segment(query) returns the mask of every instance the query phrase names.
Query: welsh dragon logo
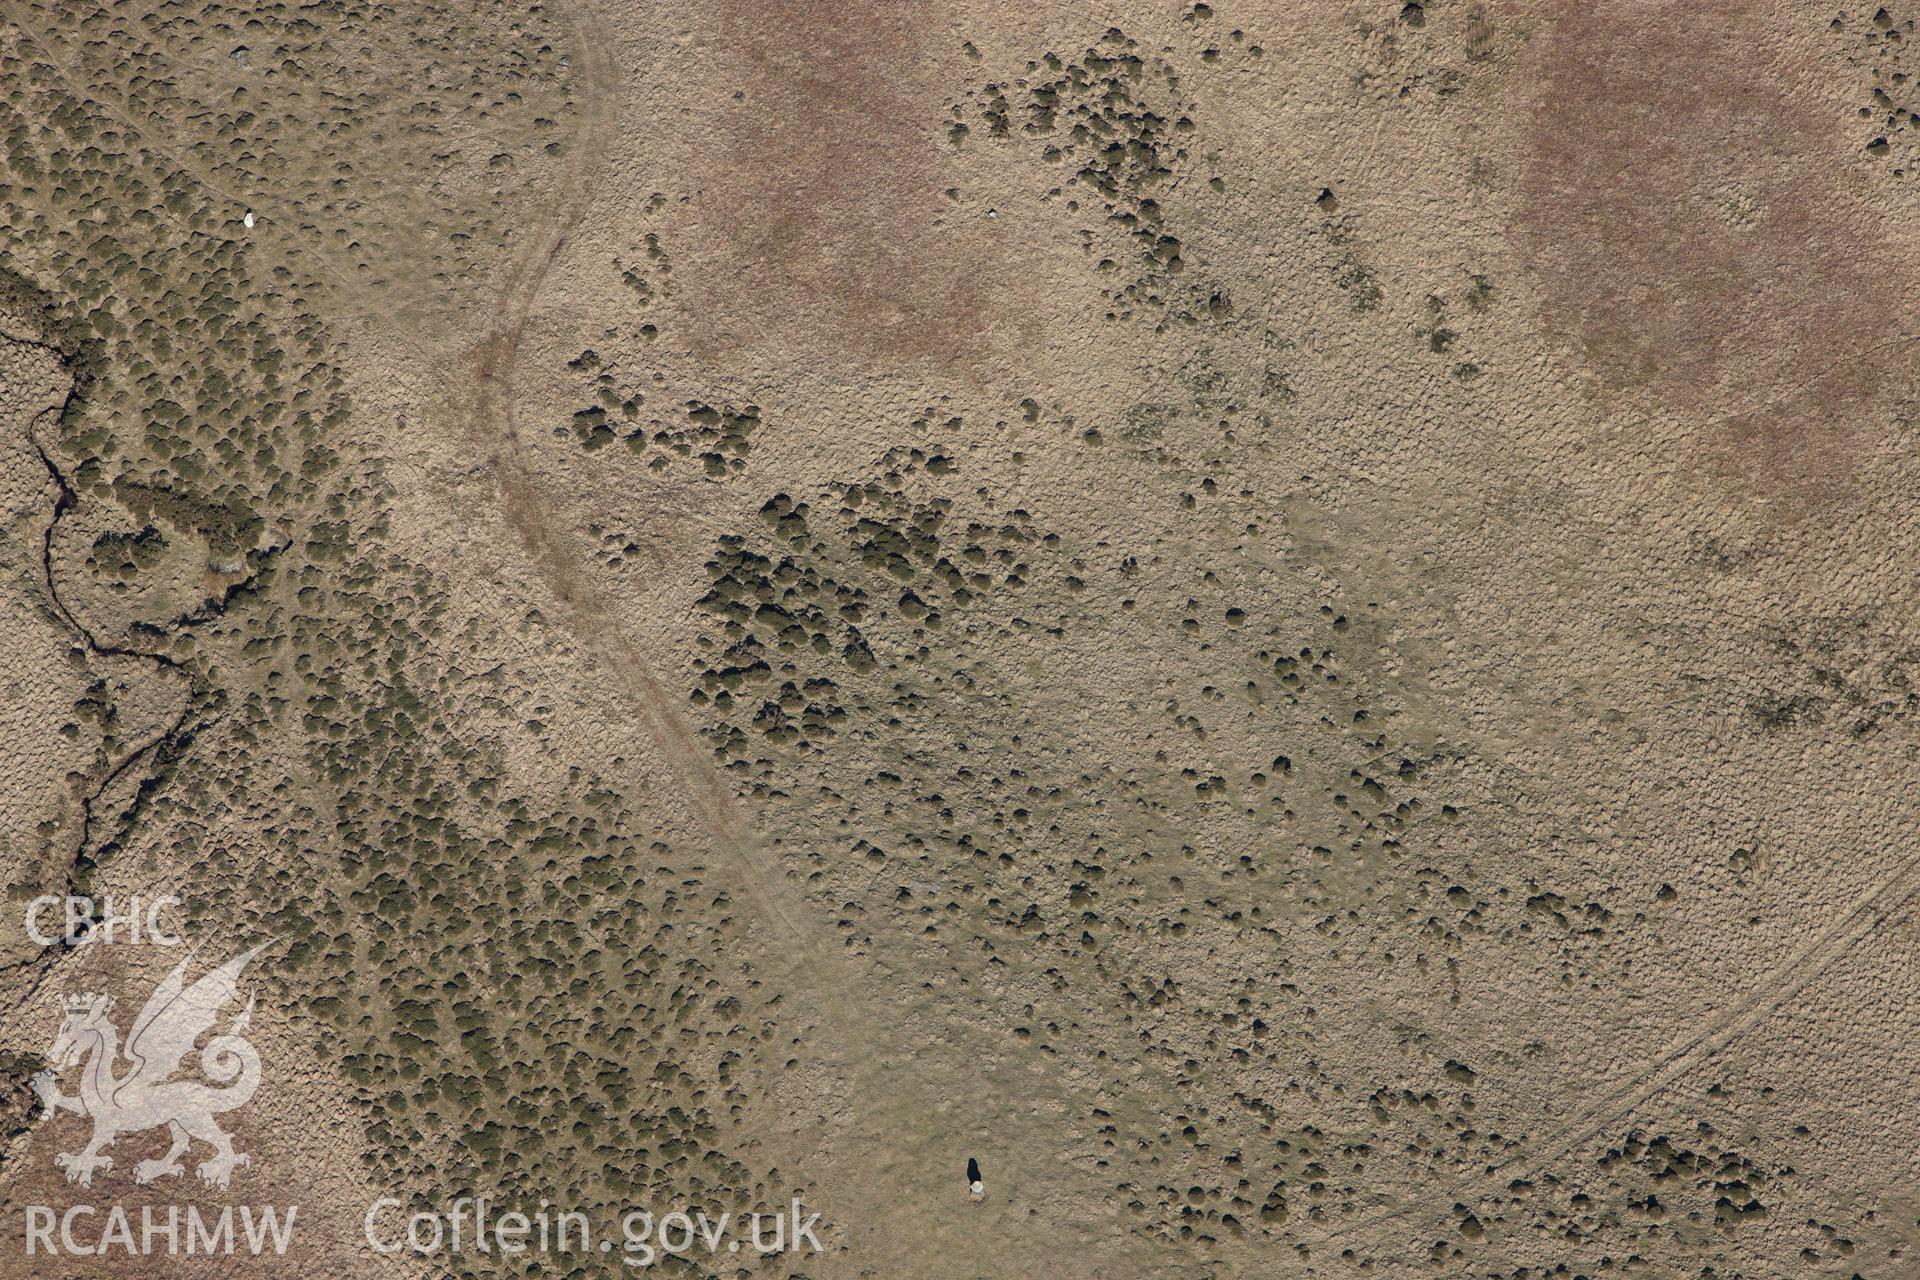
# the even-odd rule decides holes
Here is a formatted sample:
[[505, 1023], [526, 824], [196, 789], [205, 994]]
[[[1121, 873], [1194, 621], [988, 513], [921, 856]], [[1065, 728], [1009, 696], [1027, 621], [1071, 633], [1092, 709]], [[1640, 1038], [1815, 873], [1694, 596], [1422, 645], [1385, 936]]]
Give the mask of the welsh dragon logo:
[[[91, 1118], [94, 1130], [83, 1150], [54, 1156], [69, 1181], [90, 1187], [95, 1172], [110, 1169], [113, 1161], [105, 1152], [120, 1135], [166, 1126], [172, 1142], [164, 1157], [139, 1161], [133, 1173], [141, 1184], [183, 1172], [182, 1158], [196, 1140], [214, 1149], [195, 1169], [208, 1187], [227, 1188], [234, 1170], [250, 1162], [213, 1118], [248, 1103], [260, 1084], [260, 1055], [243, 1036], [251, 1022], [253, 998], [223, 1032], [206, 1041], [197, 1065], [208, 1081], [174, 1078], [188, 1052], [238, 993], [239, 974], [267, 943], [261, 943], [187, 985], [183, 979], [189, 960], [183, 960], [157, 985], [133, 1021], [123, 1050], [119, 1030], [111, 1018], [113, 997], [89, 993], [64, 997], [65, 1018], [48, 1054], [53, 1067], [33, 1077], [33, 1088], [50, 1113], [63, 1110]], [[81, 1066], [77, 1096], [60, 1092], [59, 1076], [76, 1065]], [[123, 1057], [127, 1070], [116, 1072]]]

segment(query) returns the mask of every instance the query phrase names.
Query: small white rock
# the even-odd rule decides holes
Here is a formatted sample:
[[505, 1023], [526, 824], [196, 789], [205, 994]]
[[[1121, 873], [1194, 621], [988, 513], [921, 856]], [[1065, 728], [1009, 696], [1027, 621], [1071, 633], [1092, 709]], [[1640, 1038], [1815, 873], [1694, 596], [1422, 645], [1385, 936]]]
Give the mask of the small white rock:
[[243, 224], [246, 228], [251, 229], [255, 223], [254, 213], [249, 209], [244, 215], [243, 220]]
[[976, 1180], [970, 1184], [970, 1189], [971, 1195], [976, 1199], [981, 1199], [984, 1195], [984, 1181]]

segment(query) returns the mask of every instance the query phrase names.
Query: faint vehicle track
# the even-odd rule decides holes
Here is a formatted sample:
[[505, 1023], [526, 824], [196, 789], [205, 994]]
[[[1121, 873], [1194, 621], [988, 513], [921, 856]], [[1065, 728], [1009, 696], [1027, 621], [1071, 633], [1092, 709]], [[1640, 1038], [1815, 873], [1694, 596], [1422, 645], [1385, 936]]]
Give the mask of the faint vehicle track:
[[1607, 1091], [1550, 1135], [1490, 1169], [1495, 1174], [1517, 1167], [1534, 1170], [1586, 1142], [1667, 1087], [1704, 1058], [1721, 1049], [1800, 992], [1844, 954], [1898, 911], [1920, 885], [1920, 861], [1897, 870], [1853, 901], [1766, 974], [1756, 986], [1641, 1068], [1640, 1083], [1628, 1082]]
[[[600, 648], [608, 669], [618, 674], [641, 713], [649, 735], [682, 773], [701, 816], [726, 853], [739, 855], [747, 892], [792, 953], [837, 961], [837, 952], [823, 946], [778, 899], [755, 888], [759, 877], [779, 879], [778, 867], [733, 815], [728, 790], [704, 759], [700, 744], [672, 709], [667, 692], [647, 669], [637, 648], [626, 642], [595, 584], [579, 574], [573, 550], [554, 530], [527, 468], [516, 428], [514, 383], [519, 347], [531, 312], [552, 267], [592, 200], [592, 179], [601, 166], [612, 120], [605, 106], [621, 89], [609, 54], [610, 38], [602, 29], [586, 32], [569, 16], [589, 92], [582, 94], [584, 164], [567, 168], [564, 196], [531, 250], [514, 265], [493, 308], [493, 320], [476, 359], [476, 425], [484, 434], [506, 513], [553, 592], [576, 613], [587, 636]], [[9, 0], [0, 0], [0, 10], [66, 83], [71, 96], [112, 116], [144, 147], [205, 189], [247, 209], [259, 202], [216, 182], [172, 148], [152, 138], [120, 104], [98, 94], [81, 94], [75, 86], [85, 83]], [[316, 270], [327, 267], [293, 237], [278, 241], [285, 251]], [[843, 986], [822, 976], [820, 990], [838, 995]], [[114, 771], [119, 776], [143, 751]], [[419, 350], [401, 334], [394, 334], [402, 343]]]
[[[520, 345], [534, 305], [572, 230], [586, 214], [614, 121], [607, 106], [621, 90], [610, 56], [611, 37], [570, 20], [589, 91], [581, 96], [585, 123], [560, 198], [535, 235], [533, 245], [510, 270], [475, 355], [472, 423], [493, 468], [504, 512], [551, 591], [574, 616], [578, 630], [625, 692], [649, 737], [680, 776], [689, 799], [747, 900], [778, 937], [771, 958], [799, 972], [801, 1004], [827, 1020], [817, 1051], [842, 1060], [850, 1076], [845, 1092], [862, 1100], [856, 1113], [867, 1135], [899, 1131], [909, 1118], [960, 1095], [974, 1095], [974, 1116], [997, 1114], [985, 1075], [957, 1087], [949, 1077], [933, 1097], [918, 1077], [898, 1078], [916, 1059], [903, 1042], [900, 1018], [875, 1016], [854, 995], [855, 966], [836, 944], [834, 932], [804, 919], [783, 898], [784, 873], [777, 860], [736, 813], [731, 793], [638, 646], [624, 637], [617, 617], [590, 575], [582, 574], [572, 542], [559, 533], [528, 466], [515, 419], [515, 381]], [[192, 721], [192, 702], [169, 731], [120, 763], [95, 791], [103, 792], [142, 760], [184, 751], [204, 724]], [[873, 1177], [845, 1185], [876, 1223], [900, 1154], [875, 1152]], [[150, 141], [118, 105], [89, 98], [190, 179], [244, 207], [252, 203], [206, 178], [169, 149]], [[56, 944], [30, 960], [35, 974], [0, 1017], [17, 1019], [70, 950]], [[0, 12], [12, 17], [69, 85], [78, 83], [63, 61], [1, 0]], [[55, 523], [74, 500], [63, 476], [43, 449], [41, 456], [59, 487]], [[1044, 1098], [1048, 1082], [1034, 1077], [1007, 1097]], [[289, 236], [280, 243], [290, 257], [313, 258]], [[911, 1236], [913, 1223], [883, 1221]], [[56, 600], [69, 625], [86, 633]]]
[[[124, 106], [108, 99], [106, 94], [83, 93], [79, 86], [91, 83], [88, 79], [77, 76], [60, 55], [55, 52], [52, 41], [21, 16], [16, 6], [8, 0], [0, 0], [0, 14], [4, 14], [18, 32], [39, 49], [40, 54], [66, 84], [68, 93], [78, 106], [92, 106], [106, 113], [127, 129], [140, 144], [184, 173], [200, 186], [245, 208], [253, 206], [254, 199], [236, 194], [210, 179], [195, 166], [188, 163], [177, 151], [149, 136], [146, 129], [134, 122]], [[305, 252], [289, 241], [290, 250]]]
[[[948, 1247], [959, 1247], [970, 1229], [963, 1218], [934, 1222], [905, 1210], [907, 1203], [934, 1204], [948, 1178], [935, 1172], [956, 1132], [928, 1126], [928, 1118], [944, 1115], [948, 1126], [1034, 1125], [1065, 1122], [1073, 1109], [1057, 1100], [1075, 1093], [1058, 1072], [1023, 1054], [990, 1061], [942, 1035], [938, 1026], [915, 1024], [905, 1002], [876, 1008], [860, 994], [860, 980], [889, 972], [876, 959], [856, 960], [839, 945], [837, 933], [803, 906], [805, 892], [737, 810], [737, 799], [650, 663], [647, 651], [624, 635], [621, 621], [592, 577], [581, 572], [580, 556], [537, 484], [517, 430], [514, 386], [518, 353], [531, 310], [554, 264], [592, 201], [591, 179], [602, 161], [596, 154], [583, 159], [530, 250], [509, 275], [494, 309], [494, 322], [475, 352], [471, 427], [491, 463], [504, 513], [547, 587], [571, 615], [575, 633], [596, 655], [671, 768], [745, 901], [776, 935], [770, 958], [787, 968], [790, 995], [824, 1022], [813, 1050], [837, 1070], [835, 1094], [846, 1100], [853, 1128], [840, 1134], [852, 1161], [831, 1179], [848, 1211], [841, 1228], [886, 1261], [908, 1257], [944, 1231]], [[613, 122], [605, 104], [621, 90], [607, 52], [612, 39], [569, 19], [593, 91], [575, 154], [604, 149]], [[944, 1070], [930, 1069], [941, 1053], [967, 1055]]]
[[[75, 893], [76, 871], [94, 841], [95, 808], [105, 793], [145, 759], [170, 763], [181, 757], [211, 718], [192, 724], [194, 692], [187, 670], [169, 655], [102, 643], [69, 610], [59, 593], [54, 572], [52, 544], [60, 519], [78, 503], [77, 493], [29, 427], [28, 440], [56, 487], [55, 507], [42, 539], [42, 579], [52, 610], [92, 654], [150, 660], [188, 680], [187, 694], [179, 717], [155, 738], [125, 756], [81, 796], [80, 835], [62, 873], [66, 893]], [[76, 87], [82, 83], [37, 29], [23, 19], [14, 4], [0, 0], [0, 13], [28, 41], [65, 84], [76, 106], [90, 106], [114, 118], [138, 143], [202, 187], [245, 208], [253, 201], [225, 189], [134, 123], [124, 108], [102, 95], [84, 94]], [[0, 1014], [11, 1019], [31, 1002], [69, 949], [58, 942], [7, 968], [9, 972], [31, 968], [32, 976]], [[153, 779], [151, 773], [121, 816], [103, 851], [125, 837], [149, 794]], [[220, 613], [235, 596], [254, 589], [255, 575], [230, 587], [219, 604], [176, 620], [180, 625], [194, 625]], [[73, 355], [47, 342], [12, 334], [0, 334], [1, 339], [50, 351], [65, 369], [72, 367]], [[54, 414], [57, 420], [65, 418], [77, 390], [76, 382]], [[312, 256], [291, 239], [281, 242], [295, 258]]]
[[[1902, 908], [1920, 887], [1920, 860], [1899, 868], [1848, 904], [1734, 1002], [1676, 1040], [1667, 1049], [1544, 1136], [1524, 1143], [1504, 1160], [1486, 1167], [1479, 1179], [1527, 1177], [1588, 1142], [1676, 1082], [1705, 1059], [1727, 1046], [1808, 986], [1830, 966]], [[1375, 1228], [1433, 1207], [1433, 1200], [1398, 1205], [1357, 1221], [1336, 1224], [1342, 1234]], [[1457, 1188], [1448, 1194], [1462, 1203], [1492, 1194], [1499, 1188], [1485, 1185], [1476, 1191]]]
[[[594, 584], [579, 574], [572, 549], [554, 531], [527, 469], [517, 433], [514, 384], [519, 348], [532, 308], [573, 227], [583, 218], [592, 199], [592, 178], [602, 166], [612, 120], [605, 105], [621, 88], [608, 51], [610, 39], [603, 30], [581, 31], [581, 23], [568, 16], [589, 90], [582, 95], [584, 165], [568, 167], [563, 198], [530, 252], [514, 265], [493, 308], [493, 322], [479, 349], [476, 372], [477, 424], [485, 431], [506, 514], [557, 596], [577, 613], [590, 637], [607, 649], [608, 667], [619, 673], [643, 711], [649, 735], [681, 770], [708, 826], [728, 850], [746, 850], [749, 885], [756, 876], [778, 876], [776, 867], [732, 815], [730, 793], [704, 760], [700, 745], [672, 709], [666, 692], [642, 665], [639, 653], [619, 635], [618, 625]], [[171, 148], [152, 139], [121, 105], [100, 95], [79, 95], [75, 73], [9, 0], [0, 0], [0, 9], [66, 83], [76, 100], [91, 103], [127, 128], [141, 144], [204, 188], [246, 209], [258, 202], [214, 181]], [[793, 948], [811, 952], [818, 945], [777, 900], [757, 893], [757, 904]], [[290, 255], [307, 259], [311, 253], [291, 237], [279, 241]]]
[[475, 353], [475, 423], [500, 490], [504, 513], [551, 591], [573, 613], [580, 632], [598, 652], [605, 669], [621, 682], [649, 737], [679, 774], [703, 824], [733, 868], [751, 902], [778, 934], [789, 959], [806, 959], [822, 992], [846, 1015], [853, 1009], [843, 1004], [844, 982], [834, 980], [843, 958], [763, 885], [783, 880], [781, 869], [734, 810], [732, 795], [638, 646], [628, 640], [598, 584], [580, 570], [577, 550], [563, 533], [534, 481], [517, 428], [515, 383], [520, 345], [532, 310], [553, 267], [593, 200], [593, 179], [603, 165], [615, 121], [607, 105], [622, 89], [609, 53], [612, 38], [599, 28], [598, 17], [582, 6], [568, 19], [588, 89], [580, 102], [585, 118], [573, 152], [581, 162], [568, 170], [562, 194], [531, 247], [511, 271], [494, 306], [492, 325]]
[[[0, 12], [14, 28], [39, 50], [39, 54], [65, 84], [68, 95], [79, 108], [93, 107], [109, 116], [130, 134], [130, 139], [197, 185], [230, 202], [238, 210], [266, 209], [265, 197], [243, 195], [214, 180], [206, 171], [175, 148], [155, 138], [145, 127], [135, 122], [125, 106], [95, 89], [93, 80], [77, 74], [55, 50], [53, 42], [21, 17], [12, 0], [0, 0]], [[289, 259], [306, 265], [312, 283], [323, 287], [338, 276], [337, 265], [328, 262], [293, 236], [247, 237], [243, 243], [257, 252], [272, 244]], [[424, 361], [425, 351], [402, 329], [386, 325], [380, 327], [380, 341], [406, 346]], [[370, 308], [356, 318], [368, 321], [374, 314]], [[205, 232], [212, 239], [217, 233]]]

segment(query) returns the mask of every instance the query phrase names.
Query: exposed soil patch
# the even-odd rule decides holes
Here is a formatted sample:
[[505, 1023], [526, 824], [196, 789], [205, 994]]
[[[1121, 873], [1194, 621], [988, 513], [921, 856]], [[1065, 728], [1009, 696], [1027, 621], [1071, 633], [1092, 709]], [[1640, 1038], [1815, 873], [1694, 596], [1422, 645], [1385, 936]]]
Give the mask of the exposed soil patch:
[[708, 145], [691, 155], [690, 189], [725, 240], [695, 265], [702, 308], [726, 320], [709, 325], [710, 340], [729, 345], [770, 334], [787, 344], [882, 367], [923, 358], [954, 359], [978, 352], [985, 340], [993, 288], [987, 273], [998, 254], [995, 236], [948, 207], [939, 159], [944, 140], [940, 90], [929, 71], [927, 42], [947, 34], [923, 9], [866, 2], [824, 7], [795, 0], [715, 6], [718, 45], [726, 50], [729, 96], [716, 95], [722, 113]]
[[1884, 259], [1884, 231], [1843, 168], [1840, 123], [1819, 99], [1797, 92], [1774, 58], [1794, 46], [1767, 29], [1765, 6], [1733, 0], [1708, 4], [1640, 3], [1624, 9], [1562, 8], [1543, 25], [1516, 230], [1523, 251], [1538, 271], [1550, 329], [1576, 345], [1609, 388], [1649, 390], [1665, 408], [1708, 426], [1706, 462], [1762, 497], [1832, 498], [1844, 493], [1861, 455], [1878, 447], [1886, 427], [1875, 412], [1895, 361], [1905, 360], [1906, 305]]

